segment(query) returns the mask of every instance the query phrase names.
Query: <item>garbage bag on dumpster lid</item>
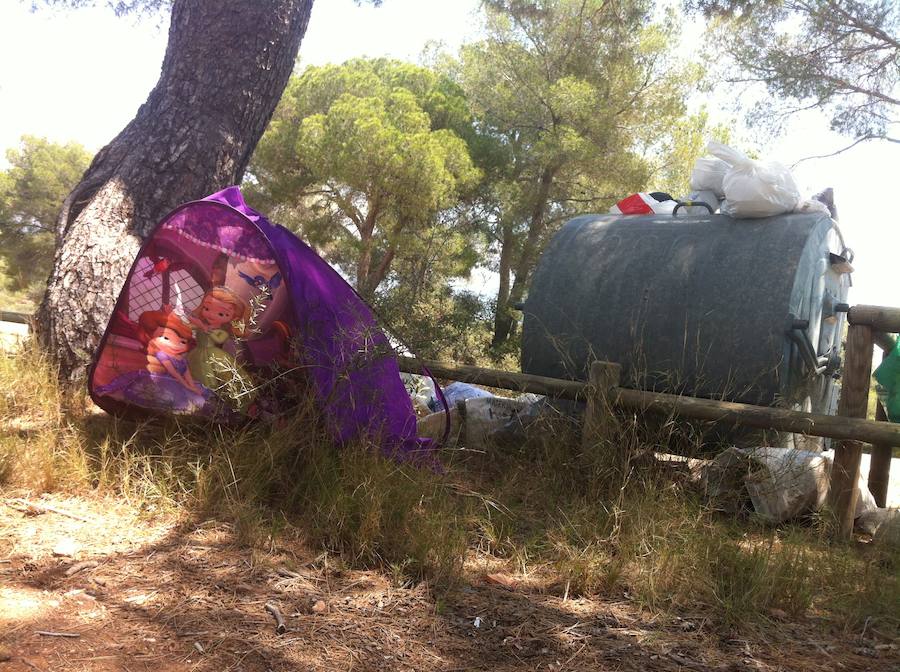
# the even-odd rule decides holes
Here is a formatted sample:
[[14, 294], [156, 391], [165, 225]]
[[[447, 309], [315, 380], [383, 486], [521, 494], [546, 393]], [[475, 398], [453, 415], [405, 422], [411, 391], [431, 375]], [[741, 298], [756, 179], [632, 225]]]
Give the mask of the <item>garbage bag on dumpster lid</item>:
[[671, 214], [677, 204], [669, 194], [661, 192], [633, 194], [619, 201], [608, 210], [610, 214], [634, 215], [657, 214]]
[[735, 218], [759, 218], [772, 216], [793, 211], [801, 199], [799, 190], [788, 168], [777, 162], [762, 163], [749, 158], [737, 150], [717, 142], [709, 142], [708, 151], [723, 160], [731, 166], [723, 180], [723, 188], [725, 200], [721, 208], [722, 213]]
[[721, 204], [721, 200], [712, 190], [702, 190], [700, 191], [694, 191], [678, 200], [686, 202], [702, 202], [708, 204], [712, 212], [702, 205], [685, 206], [679, 209], [677, 213], [672, 213], [679, 217], [686, 216], [715, 214], [719, 209]]
[[725, 175], [729, 169], [729, 164], [719, 158], [706, 156], [698, 158], [693, 168], [690, 179], [690, 185], [693, 190], [704, 191], [710, 191], [719, 197], [724, 197], [724, 193], [723, 182]]

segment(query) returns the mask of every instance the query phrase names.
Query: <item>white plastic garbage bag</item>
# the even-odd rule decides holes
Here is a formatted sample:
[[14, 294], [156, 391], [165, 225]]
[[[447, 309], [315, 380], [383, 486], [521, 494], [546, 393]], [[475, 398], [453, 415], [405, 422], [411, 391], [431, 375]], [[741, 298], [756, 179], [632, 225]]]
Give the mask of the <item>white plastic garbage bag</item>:
[[417, 423], [417, 433], [419, 437], [428, 438], [441, 442], [445, 439], [448, 420], [450, 424], [450, 432], [446, 439], [445, 447], [452, 448], [456, 446], [463, 429], [463, 419], [459, 407], [454, 405], [449, 407], [449, 414], [443, 410], [432, 413], [419, 419]]
[[757, 514], [770, 522], [781, 522], [821, 508], [827, 499], [831, 461], [821, 453], [809, 451], [781, 448], [762, 447], [743, 451], [759, 466], [744, 476], [744, 483]]
[[708, 151], [731, 166], [723, 178], [723, 190], [726, 199], [721, 207], [721, 212], [735, 218], [754, 218], [767, 217], [794, 211], [800, 200], [800, 192], [788, 168], [776, 162], [763, 163], [750, 159], [740, 152], [723, 144], [711, 141], [708, 146]]
[[702, 202], [709, 205], [710, 209], [700, 205], [682, 207], [675, 215], [676, 217], [715, 214], [719, 209], [721, 199], [712, 190], [703, 190], [699, 191], [693, 191], [683, 198], [679, 199], [684, 202]]
[[700, 157], [696, 161], [691, 174], [690, 185], [693, 190], [700, 191], [710, 191], [719, 197], [723, 197], [724, 193], [723, 182], [725, 175], [730, 168], [729, 164], [721, 159], [713, 157]]
[[400, 374], [417, 414], [422, 415], [426, 415], [432, 412], [432, 409], [436, 407], [436, 394], [434, 384], [430, 377], [401, 372]]
[[[854, 514], [854, 518], [856, 519], [865, 514], [877, 510], [878, 507], [872, 494], [868, 489], [867, 478], [867, 474], [861, 469], [859, 473], [857, 485], [858, 493]], [[835, 451], [833, 449], [822, 452], [829, 464], [829, 472], [834, 459]]]
[[[732, 447], [722, 452], [705, 467], [703, 479], [707, 495], [720, 502], [724, 502], [726, 510], [737, 510], [742, 498], [748, 496], [757, 515], [770, 522], [778, 523], [820, 510], [827, 501], [834, 452], [820, 452], [774, 447], [740, 448]], [[854, 514], [856, 519], [878, 509], [861, 473], [858, 482], [859, 493]]]
[[530, 405], [529, 401], [496, 397], [478, 397], [465, 400], [465, 423], [464, 434], [465, 446], [470, 449], [483, 449], [488, 446], [494, 433], [501, 430], [513, 419], [525, 411]]
[[[485, 449], [491, 445], [500, 432], [504, 431], [509, 423], [528, 411], [533, 404], [530, 398], [509, 399], [490, 395], [473, 397], [457, 401], [450, 405], [449, 418], [451, 429], [446, 446], [451, 447], [461, 444], [467, 448], [476, 450]], [[417, 428], [419, 436], [442, 441], [446, 429], [447, 415], [444, 411], [439, 411], [418, 419]]]

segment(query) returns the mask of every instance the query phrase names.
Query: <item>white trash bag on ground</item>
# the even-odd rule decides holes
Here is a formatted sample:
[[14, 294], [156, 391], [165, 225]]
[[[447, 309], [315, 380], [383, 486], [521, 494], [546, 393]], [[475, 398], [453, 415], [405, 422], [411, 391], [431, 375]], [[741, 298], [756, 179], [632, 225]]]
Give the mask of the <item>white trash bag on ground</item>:
[[426, 415], [432, 412], [432, 408], [436, 406], [436, 394], [434, 383], [429, 377], [420, 375], [401, 372], [400, 376], [403, 381], [418, 416]]
[[[469, 449], [485, 449], [508, 434], [508, 426], [513, 422], [528, 414], [529, 409], [541, 398], [536, 395], [522, 395], [516, 399], [498, 397], [478, 387], [462, 383], [453, 383], [445, 388], [445, 394], [449, 404], [449, 418], [451, 429], [447, 444], [451, 447], [460, 444]], [[441, 410], [418, 419], [417, 430], [420, 436], [442, 441], [446, 430], [447, 414]]]
[[827, 499], [831, 466], [830, 460], [818, 452], [782, 448], [762, 447], [743, 451], [759, 466], [745, 475], [744, 483], [757, 514], [770, 522], [782, 522], [822, 508]]
[[464, 434], [465, 446], [470, 449], [485, 449], [492, 441], [493, 435], [502, 430], [512, 420], [526, 412], [531, 403], [524, 400], [495, 397], [468, 398], [465, 402], [465, 423]]
[[[722, 452], [704, 468], [703, 484], [707, 494], [725, 510], [738, 511], [744, 498], [748, 497], [756, 514], [768, 522], [779, 523], [820, 510], [826, 504], [834, 453], [770, 447], [742, 448], [732, 447]], [[853, 518], [858, 519], [878, 509], [863, 477], [861, 473], [858, 482], [859, 493]]]
[[763, 163], [750, 159], [739, 151], [717, 142], [711, 141], [708, 146], [709, 152], [727, 163], [730, 167], [723, 179], [723, 189], [725, 200], [721, 207], [721, 212], [735, 218], [756, 218], [767, 217], [794, 211], [800, 201], [800, 192], [788, 168], [777, 162]]

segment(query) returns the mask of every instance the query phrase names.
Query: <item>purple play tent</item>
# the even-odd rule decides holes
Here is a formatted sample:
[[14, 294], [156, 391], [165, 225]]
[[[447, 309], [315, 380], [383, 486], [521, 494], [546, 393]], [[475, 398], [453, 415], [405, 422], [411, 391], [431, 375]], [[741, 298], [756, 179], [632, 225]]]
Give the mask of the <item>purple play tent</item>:
[[378, 443], [386, 452], [409, 459], [433, 448], [430, 441], [416, 437], [416, 416], [400, 375], [394, 352], [369, 307], [336, 271], [294, 235], [247, 206], [238, 188], [230, 187], [203, 199], [182, 205], [166, 216], [144, 243], [126, 281], [91, 368], [88, 387], [95, 402], [108, 412], [134, 417], [173, 414], [192, 415], [228, 423], [254, 418], [275, 418], [290, 412], [300, 401], [297, 390], [312, 394], [331, 433], [339, 443], [361, 440]]

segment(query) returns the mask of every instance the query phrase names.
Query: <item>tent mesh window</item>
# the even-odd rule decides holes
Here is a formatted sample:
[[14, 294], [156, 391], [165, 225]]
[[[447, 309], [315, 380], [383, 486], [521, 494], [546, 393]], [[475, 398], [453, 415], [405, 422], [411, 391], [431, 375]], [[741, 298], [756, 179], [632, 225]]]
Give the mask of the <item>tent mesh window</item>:
[[190, 272], [184, 269], [179, 269], [172, 272], [168, 270], [146, 277], [152, 271], [154, 264], [150, 258], [142, 257], [132, 275], [128, 296], [128, 314], [130, 319], [137, 321], [142, 313], [153, 310], [158, 310], [167, 303], [175, 305], [180, 302], [188, 313], [194, 310], [199, 304], [204, 294], [204, 290]]
[[168, 303], [175, 303], [180, 293], [180, 300], [186, 312], [190, 313], [199, 305], [204, 295], [204, 290], [191, 274], [187, 270], [179, 269], [170, 274], [170, 279], [171, 295]]

